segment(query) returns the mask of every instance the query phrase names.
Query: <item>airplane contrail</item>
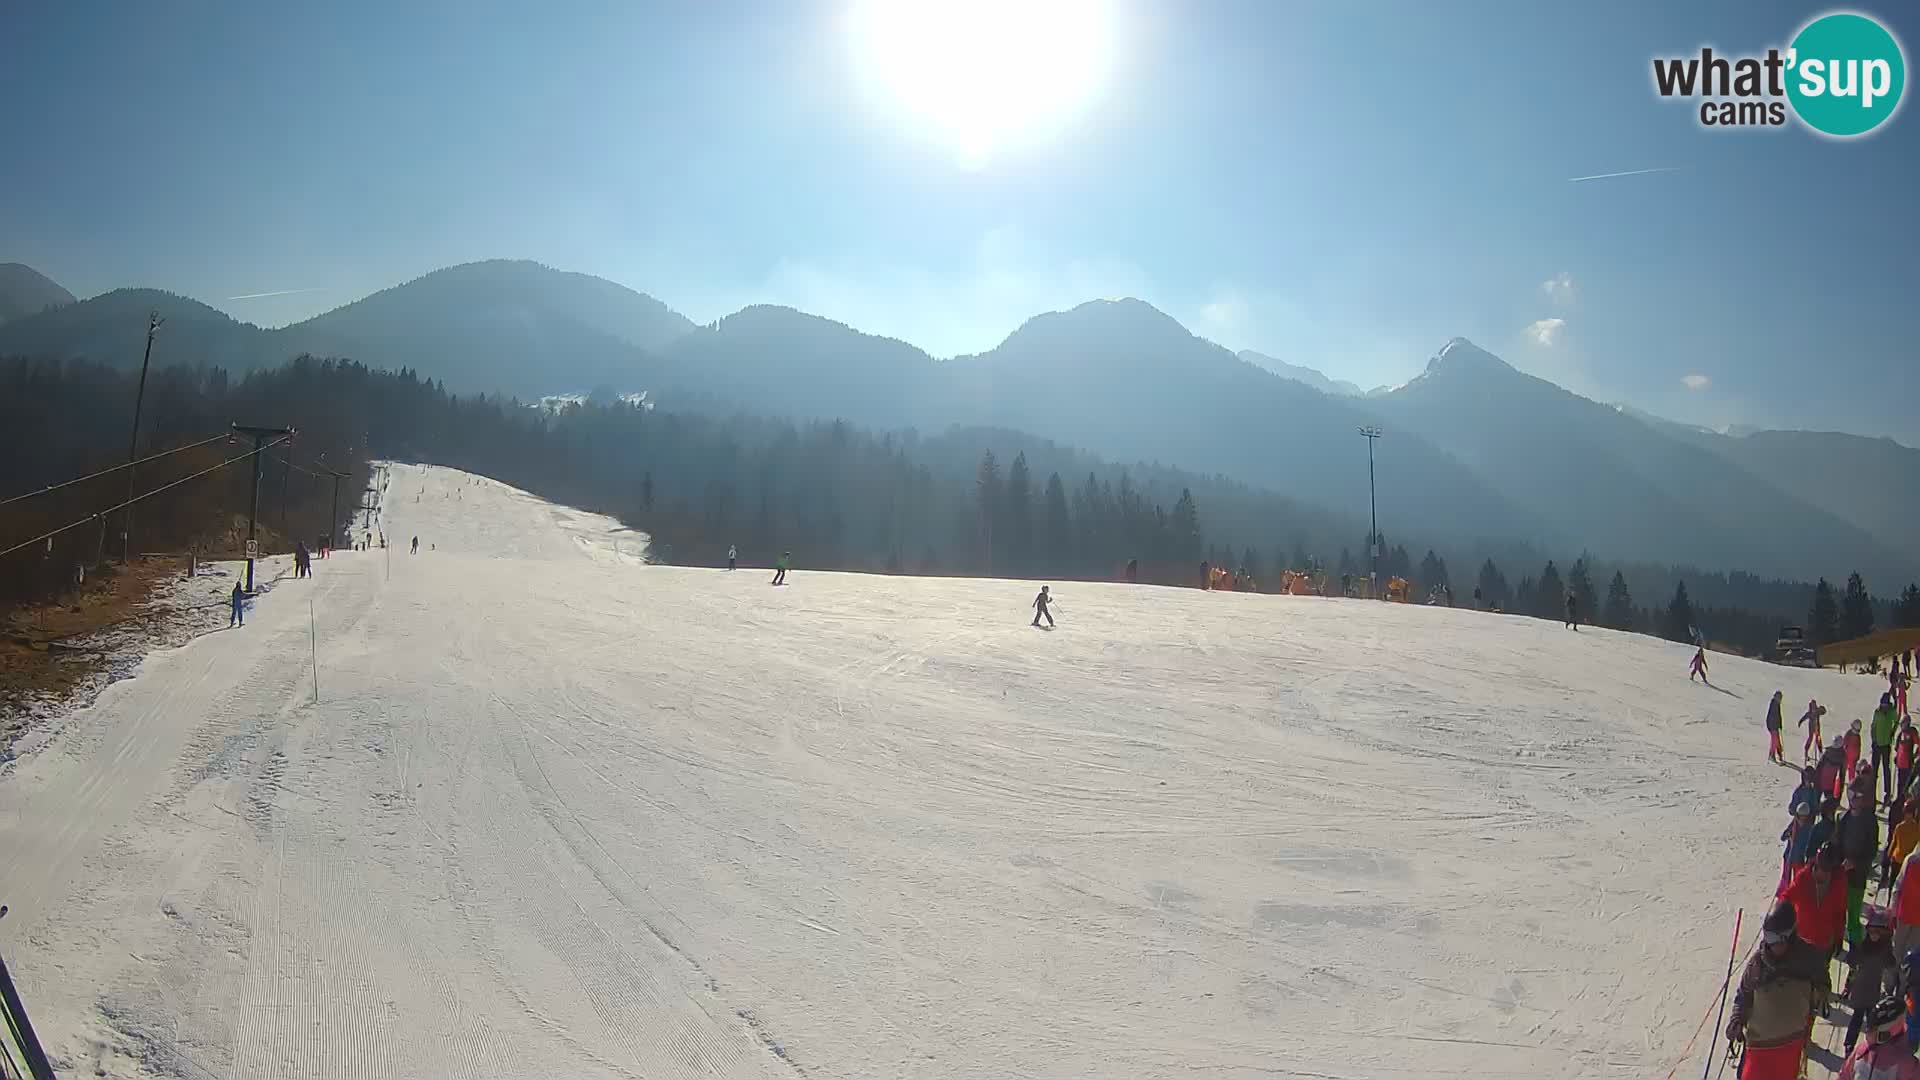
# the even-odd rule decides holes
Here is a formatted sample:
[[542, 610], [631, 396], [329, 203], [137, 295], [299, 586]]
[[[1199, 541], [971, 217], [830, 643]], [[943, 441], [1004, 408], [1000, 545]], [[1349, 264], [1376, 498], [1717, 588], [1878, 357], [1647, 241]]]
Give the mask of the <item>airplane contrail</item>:
[[1679, 167], [1655, 167], [1649, 168], [1583, 176], [1568, 178], [1566, 182], [1583, 182], [1603, 179], [1669, 172], [1680, 171]]
[[321, 291], [325, 289], [317, 287], [315, 288], [307, 288], [273, 291], [239, 295], [225, 298], [229, 301], [274, 297]]

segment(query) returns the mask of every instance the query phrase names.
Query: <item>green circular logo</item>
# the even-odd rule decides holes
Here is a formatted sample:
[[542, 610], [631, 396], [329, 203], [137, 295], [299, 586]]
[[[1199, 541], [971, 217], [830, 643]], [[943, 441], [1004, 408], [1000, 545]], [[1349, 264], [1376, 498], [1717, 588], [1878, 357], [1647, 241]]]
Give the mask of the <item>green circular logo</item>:
[[1872, 17], [1844, 12], [1825, 15], [1806, 25], [1793, 40], [1789, 54], [1788, 97], [1799, 118], [1816, 131], [1835, 137], [1853, 137], [1872, 131], [1897, 112], [1904, 87], [1904, 57], [1898, 41]]

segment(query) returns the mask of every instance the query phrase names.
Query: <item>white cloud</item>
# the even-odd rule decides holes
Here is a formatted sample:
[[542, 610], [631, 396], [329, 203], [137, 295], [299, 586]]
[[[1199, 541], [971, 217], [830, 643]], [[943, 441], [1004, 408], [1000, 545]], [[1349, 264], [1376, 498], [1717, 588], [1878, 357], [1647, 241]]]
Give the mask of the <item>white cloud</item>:
[[1554, 305], [1561, 306], [1569, 304], [1573, 301], [1575, 288], [1569, 272], [1564, 271], [1542, 283], [1542, 290]]
[[1535, 344], [1549, 348], [1554, 345], [1559, 334], [1565, 325], [1565, 319], [1556, 317], [1538, 320], [1528, 325], [1525, 331], [1528, 338]]
[[1707, 388], [1711, 382], [1710, 378], [1703, 374], [1694, 373], [1683, 376], [1681, 381], [1687, 389], [1695, 391]]

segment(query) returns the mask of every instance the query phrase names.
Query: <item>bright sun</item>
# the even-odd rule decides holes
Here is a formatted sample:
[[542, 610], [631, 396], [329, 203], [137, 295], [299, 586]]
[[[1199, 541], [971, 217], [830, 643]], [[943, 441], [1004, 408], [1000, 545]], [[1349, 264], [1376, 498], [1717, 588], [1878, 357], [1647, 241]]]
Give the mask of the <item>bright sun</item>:
[[902, 112], [902, 119], [951, 150], [968, 168], [980, 168], [1017, 142], [1048, 136], [1090, 103], [1103, 87], [1112, 58], [1114, 34], [1109, 0], [856, 0], [851, 22], [857, 62], [877, 100]]

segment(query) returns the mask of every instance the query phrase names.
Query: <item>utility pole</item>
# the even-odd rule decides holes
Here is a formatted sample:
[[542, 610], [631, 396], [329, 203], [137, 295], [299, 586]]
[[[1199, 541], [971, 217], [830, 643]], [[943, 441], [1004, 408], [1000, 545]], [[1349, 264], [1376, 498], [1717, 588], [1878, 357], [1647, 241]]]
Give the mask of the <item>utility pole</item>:
[[123, 519], [123, 565], [130, 563], [131, 535], [131, 526], [134, 508], [132, 502], [135, 495], [135, 474], [134, 463], [137, 458], [137, 447], [144, 393], [155, 334], [164, 321], [154, 310], [149, 315], [149, 321], [130, 439], [128, 462], [128, 502]]
[[235, 433], [251, 436], [254, 441], [254, 451], [252, 455], [253, 475], [247, 540], [245, 593], [252, 594], [255, 590], [256, 533], [260, 484], [262, 472], [261, 460], [267, 438], [292, 436], [293, 429], [284, 427], [275, 428], [244, 426], [236, 423], [230, 426]]
[[1363, 427], [1358, 430], [1368, 440], [1369, 452], [1369, 492], [1371, 529], [1369, 541], [1370, 563], [1370, 585], [1374, 599], [1379, 597], [1378, 568], [1380, 549], [1377, 521], [1377, 504], [1375, 488], [1374, 442], [1383, 435], [1379, 427]]
[[334, 547], [333, 538], [339, 522], [338, 513], [338, 502], [340, 486], [340, 481], [349, 474], [335, 470], [323, 464], [323, 468], [332, 476], [334, 482], [331, 508], [331, 513], [326, 532], [326, 542], [329, 549]]

